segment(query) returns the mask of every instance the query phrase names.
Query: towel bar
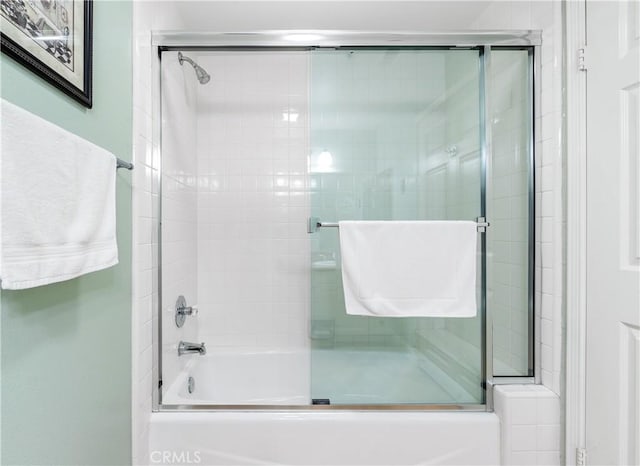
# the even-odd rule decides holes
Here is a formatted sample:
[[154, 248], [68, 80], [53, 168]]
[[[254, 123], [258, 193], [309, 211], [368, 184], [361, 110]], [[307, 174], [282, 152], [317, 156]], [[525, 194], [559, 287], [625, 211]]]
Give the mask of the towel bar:
[[[319, 228], [334, 227], [339, 227], [339, 224], [336, 222], [323, 222], [317, 217], [309, 217], [308, 222], [308, 227], [307, 229], [308, 233], [315, 233]], [[482, 233], [486, 233], [486, 228], [490, 226], [490, 223], [486, 221], [486, 217], [477, 217], [476, 221], [477, 223], [478, 232]]]
[[128, 170], [133, 170], [134, 166], [133, 164], [122, 160], [119, 158], [117, 158], [117, 162], [116, 169], [124, 168]]

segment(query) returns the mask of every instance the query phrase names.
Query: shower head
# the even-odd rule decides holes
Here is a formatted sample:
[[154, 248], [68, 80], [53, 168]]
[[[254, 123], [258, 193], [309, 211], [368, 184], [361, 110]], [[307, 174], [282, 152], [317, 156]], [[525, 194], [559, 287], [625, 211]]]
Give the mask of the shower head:
[[198, 80], [201, 84], [205, 84], [209, 82], [211, 76], [201, 67], [191, 59], [188, 57], [183, 56], [182, 52], [178, 52], [178, 59], [181, 66], [185, 61], [191, 64], [195, 70], [196, 76]]

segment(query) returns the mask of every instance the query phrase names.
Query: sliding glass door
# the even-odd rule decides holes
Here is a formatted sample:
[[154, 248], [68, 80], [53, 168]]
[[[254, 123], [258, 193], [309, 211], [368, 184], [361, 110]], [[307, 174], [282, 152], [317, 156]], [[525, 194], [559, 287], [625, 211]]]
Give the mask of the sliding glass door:
[[[423, 48], [419, 49], [316, 49], [310, 53], [310, 190], [311, 216], [324, 223], [345, 220], [474, 220], [484, 215], [483, 116], [482, 54], [480, 49]], [[311, 396], [313, 404], [478, 404], [484, 402], [483, 345], [482, 235], [478, 234], [477, 312], [475, 317], [462, 318], [412, 317], [401, 318], [354, 316], [346, 313], [343, 295], [338, 227], [321, 227], [311, 234]]]

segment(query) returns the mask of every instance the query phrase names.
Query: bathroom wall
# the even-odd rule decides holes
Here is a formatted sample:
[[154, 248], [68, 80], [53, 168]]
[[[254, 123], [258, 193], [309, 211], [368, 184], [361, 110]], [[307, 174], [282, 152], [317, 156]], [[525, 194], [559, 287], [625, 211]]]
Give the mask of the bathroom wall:
[[[198, 287], [200, 295], [199, 336], [214, 351], [236, 351], [262, 349], [281, 351], [300, 351], [308, 348], [309, 291], [309, 238], [306, 231], [308, 212], [307, 159], [309, 151], [308, 118], [308, 54], [299, 52], [276, 53], [260, 52], [220, 53], [201, 53], [196, 59], [213, 76], [209, 84], [198, 87], [197, 145], [198, 149]], [[292, 377], [306, 377], [306, 369]]]
[[157, 152], [152, 144], [152, 72], [160, 73], [152, 64], [150, 28], [156, 18], [151, 2], [133, 2], [133, 55], [134, 59], [133, 86], [133, 156], [136, 167], [133, 190], [133, 229], [134, 249], [133, 253], [132, 342], [132, 464], [148, 464], [148, 424], [152, 408], [152, 381], [157, 377], [153, 369], [158, 359], [158, 353], [152, 350], [157, 339], [158, 273], [158, 260], [159, 256], [157, 223], [159, 208], [159, 160]]
[[[157, 53], [153, 53], [151, 43], [151, 30], [186, 29], [179, 2], [134, 1], [133, 6], [133, 125], [135, 174], [133, 191], [134, 251], [132, 334], [133, 357], [132, 374], [132, 464], [149, 464], [148, 431], [155, 387], [158, 353], [154, 351], [158, 336], [159, 276], [158, 232], [160, 203], [160, 168], [159, 145], [154, 143], [154, 132], [159, 138], [160, 122], [153, 120], [153, 105], [160, 102], [159, 89], [160, 64]], [[165, 298], [163, 320], [168, 334], [165, 339], [164, 353], [168, 358], [167, 385], [187, 360], [177, 361], [177, 344], [180, 339], [196, 341], [197, 337], [197, 318], [191, 316], [180, 331], [174, 326], [173, 312], [178, 292], [184, 294], [189, 306], [197, 304], [195, 272], [195, 237], [197, 229], [194, 223], [196, 203], [194, 179], [189, 176], [189, 167], [193, 168], [196, 162], [195, 123], [178, 111], [169, 111], [166, 123], [180, 129], [178, 135], [181, 139], [167, 141], [174, 150], [169, 151], [167, 176], [163, 182], [163, 195], [168, 199], [168, 233], [178, 255], [166, 258], [176, 267], [170, 267], [164, 279], [173, 298]], [[182, 67], [177, 63], [176, 53], [171, 53], [175, 60], [168, 68], [172, 85], [170, 94], [165, 97], [176, 106], [193, 106], [197, 83], [191, 67]]]
[[563, 278], [564, 274], [563, 257], [563, 241], [564, 215], [562, 186], [563, 182], [562, 121], [562, 91], [563, 21], [560, 1], [521, 2], [496, 1], [488, 4], [483, 12], [474, 22], [472, 26], [478, 29], [538, 29], [542, 31], [542, 43], [539, 61], [540, 68], [536, 80], [541, 91], [535, 106], [537, 110], [535, 123], [536, 131], [535, 149], [536, 231], [535, 308], [536, 318], [535, 324], [536, 364], [537, 374], [545, 386], [560, 396], [561, 388]]
[[552, 391], [541, 385], [503, 385], [495, 388], [494, 393], [494, 408], [501, 421], [501, 464], [506, 466], [511, 465], [531, 465], [552, 466], [562, 464], [560, 459], [562, 431], [562, 427], [560, 419], [560, 400]]
[[[2, 413], [1, 464], [112, 464], [125, 465], [131, 462], [131, 184], [132, 172], [120, 170], [117, 177], [117, 238], [119, 250], [119, 264], [109, 269], [64, 282], [22, 291], [2, 291], [2, 301]], [[84, 108], [3, 54], [0, 58], [1, 93], [2, 97], [110, 151], [124, 160], [131, 160], [132, 132], [131, 97], [131, 35], [132, 7], [130, 2], [94, 2], [93, 57], [93, 83], [94, 101], [92, 110]]]
[[534, 103], [536, 112], [535, 164], [536, 218], [535, 323], [535, 362], [536, 374], [541, 380], [544, 386], [532, 387], [506, 387], [497, 389], [495, 411], [501, 418], [502, 465], [559, 465], [564, 463], [562, 440], [563, 421], [561, 415], [562, 410], [563, 304], [563, 280], [564, 274], [563, 253], [564, 205], [563, 176], [564, 164], [562, 142], [562, 120], [563, 15], [561, 1], [522, 2], [493, 1], [473, 24], [473, 28], [496, 29], [538, 29], [542, 31], [542, 43], [538, 60], [539, 68], [535, 78], [541, 92]]

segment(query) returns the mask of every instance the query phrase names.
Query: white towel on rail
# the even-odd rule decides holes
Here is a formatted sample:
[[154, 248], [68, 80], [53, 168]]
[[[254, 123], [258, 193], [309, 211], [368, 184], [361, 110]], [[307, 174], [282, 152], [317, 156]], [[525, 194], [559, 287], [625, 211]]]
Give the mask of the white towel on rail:
[[24, 289], [70, 279], [115, 265], [118, 261], [115, 222], [115, 193], [116, 159], [113, 154], [61, 128], [2, 99], [1, 105], [0, 186], [0, 280], [3, 289]]
[[477, 223], [470, 221], [340, 221], [339, 226], [343, 284], [347, 314], [368, 316], [391, 317], [427, 316], [434, 317], [472, 317], [476, 315], [476, 279]]

